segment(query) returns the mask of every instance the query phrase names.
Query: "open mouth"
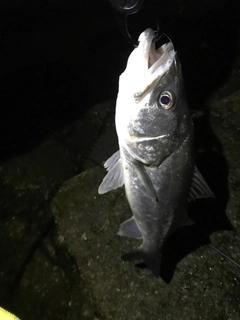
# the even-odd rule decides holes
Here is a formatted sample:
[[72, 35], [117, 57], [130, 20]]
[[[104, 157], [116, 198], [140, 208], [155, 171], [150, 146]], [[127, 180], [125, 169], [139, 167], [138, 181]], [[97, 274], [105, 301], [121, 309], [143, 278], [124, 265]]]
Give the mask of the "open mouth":
[[[139, 40], [139, 46], [134, 50], [138, 50], [139, 55], [138, 56], [142, 65], [135, 64], [138, 73], [135, 74], [141, 74], [141, 77], [137, 77], [134, 96], [135, 102], [138, 103], [150, 92], [153, 90], [159, 80], [169, 69], [171, 65], [175, 58], [175, 53], [174, 48], [172, 42], [169, 42], [156, 49], [155, 44], [153, 40], [155, 36], [153, 29], [147, 29], [140, 35]], [[145, 61], [142, 64], [142, 58]]]
[[162, 45], [157, 50], [153, 41], [155, 37], [155, 33], [152, 29], [148, 29], [141, 33], [138, 39], [139, 43], [138, 47], [134, 49], [130, 56], [129, 56], [126, 68], [122, 75], [121, 75], [119, 84], [122, 88], [124, 86], [126, 92], [133, 95], [135, 103], [139, 103], [149, 93], [154, 89], [158, 82], [164, 74], [168, 71], [172, 64], [175, 58], [175, 53], [173, 45], [171, 41]]
[[155, 47], [155, 43], [152, 43], [150, 47], [149, 53], [148, 66], [150, 73], [154, 73], [160, 67], [166, 65], [169, 67], [169, 65], [172, 61], [173, 59], [173, 55], [175, 55], [173, 44], [170, 42], [163, 45], [159, 48], [156, 51]]
[[[164, 72], [166, 71], [166, 67], [168, 68], [170, 63], [171, 64], [175, 55], [174, 47], [173, 46], [172, 42], [169, 42], [156, 49], [155, 44], [153, 41], [155, 34], [153, 30], [151, 29], [147, 29], [140, 35], [139, 40], [139, 44], [138, 49], [142, 50], [143, 56], [145, 60], [147, 63], [148, 68], [151, 74], [155, 73], [157, 70], [160, 71]], [[158, 70], [161, 66], [163, 70]], [[160, 73], [162, 72], [158, 72], [158, 74]]]

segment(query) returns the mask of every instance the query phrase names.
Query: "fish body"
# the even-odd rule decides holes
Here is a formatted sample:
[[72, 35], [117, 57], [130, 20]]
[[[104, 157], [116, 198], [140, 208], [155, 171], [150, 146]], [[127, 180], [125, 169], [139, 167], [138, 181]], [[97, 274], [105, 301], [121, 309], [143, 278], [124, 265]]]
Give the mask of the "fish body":
[[212, 196], [211, 191], [194, 164], [193, 142], [194, 138], [193, 126], [184, 89], [181, 66], [171, 41], [156, 50], [153, 42], [154, 34], [153, 29], [147, 29], [139, 36], [139, 45], [129, 57], [126, 69], [120, 77], [115, 119], [120, 151], [116, 152], [105, 164], [108, 173], [99, 188], [99, 193], [105, 193], [124, 184], [127, 198], [134, 216], [120, 226], [119, 235], [142, 239], [143, 244], [122, 256], [125, 260], [142, 259], [157, 277], [160, 271], [161, 249], [169, 234], [175, 231], [179, 226], [191, 223], [186, 213], [187, 200]]

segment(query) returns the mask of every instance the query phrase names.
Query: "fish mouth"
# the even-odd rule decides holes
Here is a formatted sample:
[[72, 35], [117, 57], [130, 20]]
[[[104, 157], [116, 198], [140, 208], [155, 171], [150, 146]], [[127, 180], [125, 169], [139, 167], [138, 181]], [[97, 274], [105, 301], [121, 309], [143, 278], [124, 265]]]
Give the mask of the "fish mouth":
[[162, 76], [168, 71], [175, 59], [176, 52], [171, 41], [167, 43], [156, 49], [155, 44], [153, 40], [155, 37], [155, 32], [151, 29], [146, 29], [139, 37], [139, 43], [138, 47], [134, 49], [128, 59], [127, 65], [125, 70], [120, 77], [119, 85], [122, 89], [124, 86], [124, 91], [128, 94], [132, 95], [135, 103], [140, 103], [153, 90]]
[[[151, 74], [155, 73], [157, 71], [158, 75], [165, 73], [166, 71], [169, 67], [173, 60], [175, 56], [175, 53], [173, 45], [171, 41], [163, 45], [157, 49], [156, 50], [155, 44], [153, 41], [155, 37], [155, 32], [151, 29], [149, 28], [144, 31], [139, 37], [139, 44], [138, 49], [142, 51], [142, 56], [144, 59], [148, 69]], [[160, 68], [161, 70], [158, 69]]]
[[155, 44], [153, 40], [155, 37], [155, 32], [151, 29], [147, 29], [140, 35], [139, 39], [139, 46], [134, 50], [137, 50], [140, 64], [135, 64], [135, 67], [139, 76], [140, 77], [136, 77], [136, 83], [134, 97], [135, 102], [138, 103], [150, 92], [153, 90], [159, 80], [169, 69], [175, 58], [176, 53], [174, 49], [173, 45], [171, 41], [167, 43], [156, 49]]
[[[150, 47], [149, 53], [148, 66], [149, 71], [153, 74], [154, 73], [160, 71], [159, 74], [164, 74], [168, 69], [172, 63], [175, 56], [175, 53], [172, 41], [161, 46], [160, 48], [156, 49], [155, 47], [155, 43], [152, 43]], [[158, 69], [160, 68], [161, 70]]]

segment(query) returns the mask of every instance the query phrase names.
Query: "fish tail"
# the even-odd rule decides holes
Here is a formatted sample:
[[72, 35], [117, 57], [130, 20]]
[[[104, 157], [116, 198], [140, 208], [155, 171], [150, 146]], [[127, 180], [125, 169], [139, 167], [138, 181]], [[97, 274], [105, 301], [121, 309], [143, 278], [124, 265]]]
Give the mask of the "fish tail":
[[160, 273], [161, 261], [161, 257], [159, 253], [155, 251], [156, 252], [148, 252], [144, 251], [141, 247], [137, 248], [136, 248], [122, 255], [121, 258], [126, 261], [131, 261], [139, 259], [143, 260], [146, 265], [152, 272], [156, 277], [159, 277]]

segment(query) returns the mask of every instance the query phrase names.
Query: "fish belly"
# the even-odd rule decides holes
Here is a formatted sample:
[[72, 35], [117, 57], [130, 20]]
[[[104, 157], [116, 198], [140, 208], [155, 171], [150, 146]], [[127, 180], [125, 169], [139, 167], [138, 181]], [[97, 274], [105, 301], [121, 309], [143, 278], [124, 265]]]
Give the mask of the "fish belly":
[[153, 167], [144, 165], [144, 169], [152, 184], [156, 194], [157, 198], [153, 197], [146, 189], [142, 182], [141, 177], [135, 167], [134, 161], [129, 154], [124, 157], [124, 175], [126, 195], [137, 225], [142, 235], [143, 242], [142, 246], [152, 250], [156, 250], [160, 249], [167, 236], [175, 230], [178, 226], [183, 225], [186, 214], [187, 197], [191, 183], [194, 168], [191, 141], [189, 141], [178, 150], [166, 159], [157, 167]]

